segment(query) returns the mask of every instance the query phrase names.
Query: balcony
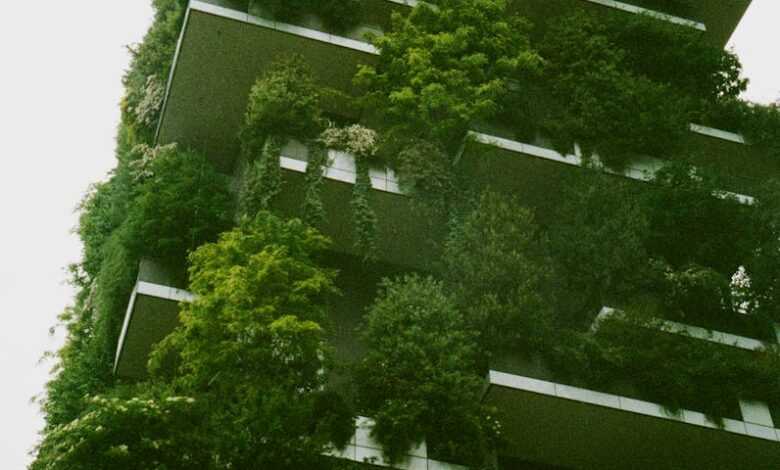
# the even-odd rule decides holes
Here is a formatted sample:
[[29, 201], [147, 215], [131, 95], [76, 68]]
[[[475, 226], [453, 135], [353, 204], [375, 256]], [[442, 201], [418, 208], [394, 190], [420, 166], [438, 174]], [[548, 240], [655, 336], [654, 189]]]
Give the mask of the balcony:
[[[374, 62], [378, 51], [363, 39], [365, 32], [379, 32], [387, 26], [392, 11], [404, 11], [417, 3], [412, 0], [366, 0], [361, 26], [339, 34], [328, 33], [317, 20], [305, 17], [296, 25], [268, 19], [262, 9], [248, 8], [246, 0], [192, 0], [188, 9], [169, 80], [157, 133], [158, 143], [176, 142], [203, 151], [227, 171], [232, 169], [239, 148], [236, 136], [241, 124], [249, 91], [256, 79], [280, 56], [300, 54], [306, 58], [319, 82], [348, 93], [353, 90], [352, 79], [358, 66]], [[585, 6], [592, 9], [641, 13], [637, 6], [610, 0], [556, 0], [555, 5], [546, 0], [515, 0], [513, 8], [540, 24], [553, 16], [576, 6]], [[691, 7], [730, 19], [735, 26], [738, 17], [747, 5], [747, 0], [736, 0], [717, 7]]]
[[750, 422], [748, 416], [741, 420], [724, 418], [722, 428], [708, 420], [703, 413], [683, 409], [678, 415], [671, 415], [659, 404], [499, 371], [491, 370], [488, 376], [488, 386], [485, 396], [486, 403], [497, 406], [509, 444], [505, 450], [507, 455], [552, 465], [582, 469], [657, 469], [660, 461], [676, 469], [780, 469], [780, 430], [766, 424]]
[[511, 0], [512, 10], [529, 18], [535, 25], [542, 26], [552, 17], [563, 14], [575, 8], [582, 8], [597, 14], [606, 14], [617, 12], [628, 14], [643, 14], [653, 16], [661, 20], [702, 31], [716, 44], [721, 47], [725, 46], [748, 7], [751, 0], [737, 0], [717, 2], [709, 2], [697, 1], [675, 6], [661, 0], [554, 0]]
[[[370, 435], [371, 430], [374, 424], [372, 419], [359, 416], [356, 422], [356, 430], [345, 449], [341, 450], [332, 450], [326, 454], [336, 458], [365, 463], [380, 467], [390, 467], [383, 457], [381, 447]], [[416, 449], [411, 449], [403, 462], [396, 463], [392, 468], [403, 470], [466, 470], [466, 467], [429, 458], [426, 443], [422, 442]]]
[[[370, 168], [370, 174], [372, 189], [369, 202], [377, 217], [376, 234], [376, 254], [377, 261], [407, 269], [427, 270], [436, 259], [437, 251], [430, 241], [444, 239], [447, 220], [427, 217], [423, 218], [415, 209], [413, 200], [404, 194], [392, 169], [382, 167]], [[327, 216], [319, 229], [333, 241], [332, 251], [345, 255], [362, 256], [354, 248], [355, 241], [350, 202], [356, 177], [354, 157], [348, 153], [329, 150], [329, 163], [324, 170], [324, 183], [320, 193]], [[308, 165], [306, 148], [293, 140], [283, 149], [280, 164], [283, 170], [283, 188], [275, 203], [275, 209], [288, 217], [299, 217], [305, 191], [304, 176]]]
[[144, 260], [140, 263], [138, 279], [131, 295], [119, 339], [114, 364], [114, 374], [121, 377], [133, 379], [145, 378], [147, 371], [147, 361], [154, 345], [166, 337], [179, 323], [179, 302], [191, 302], [194, 297], [191, 293], [173, 286], [183, 286], [184, 273], [176, 273], [149, 260]]

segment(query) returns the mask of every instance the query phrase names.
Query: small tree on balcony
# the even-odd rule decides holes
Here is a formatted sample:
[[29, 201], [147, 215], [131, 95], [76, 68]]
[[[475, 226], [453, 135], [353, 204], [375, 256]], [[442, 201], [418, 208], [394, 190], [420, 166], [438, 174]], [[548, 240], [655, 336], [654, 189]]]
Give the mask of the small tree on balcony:
[[374, 40], [380, 54], [378, 66], [362, 66], [355, 81], [366, 88], [369, 103], [380, 112], [383, 119], [400, 137], [430, 139], [447, 149], [457, 148], [472, 121], [492, 117], [501, 107], [502, 100], [508, 94], [508, 81], [537, 72], [542, 60], [530, 46], [527, 34], [529, 24], [509, 14], [505, 0], [479, 0], [464, 2], [453, 0], [439, 0], [436, 7], [421, 4], [406, 17], [394, 15], [392, 31]]
[[383, 446], [385, 454], [392, 462], [402, 461], [405, 453], [426, 438], [431, 452], [443, 459], [482, 465], [499, 433], [499, 428], [486, 407], [480, 404], [482, 381], [477, 365], [478, 351], [474, 336], [464, 317], [441, 283], [431, 278], [410, 276], [383, 283], [383, 291], [368, 312], [364, 337], [369, 347], [368, 355], [357, 369], [355, 380], [361, 406], [376, 422], [372, 434]]
[[329, 244], [327, 239], [298, 220], [284, 221], [262, 211], [256, 218], [221, 236], [217, 243], [204, 245], [191, 255], [191, 289], [199, 297], [183, 307], [180, 326], [162, 342], [152, 356], [152, 371], [174, 389], [208, 402], [209, 429], [215, 434], [216, 452], [232, 468], [303, 468], [315, 461], [331, 439], [342, 445], [353, 431], [351, 417], [327, 405], [336, 403], [321, 391], [325, 382], [329, 355], [320, 324], [325, 318], [327, 297], [334, 294], [333, 273], [315, 266], [312, 258]]

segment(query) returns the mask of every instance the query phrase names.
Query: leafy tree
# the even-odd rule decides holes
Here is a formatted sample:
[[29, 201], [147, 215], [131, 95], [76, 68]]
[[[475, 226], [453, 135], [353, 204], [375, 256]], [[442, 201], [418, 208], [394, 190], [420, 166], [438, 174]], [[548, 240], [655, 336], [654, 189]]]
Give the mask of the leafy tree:
[[262, 144], [268, 136], [275, 135], [304, 140], [315, 138], [323, 126], [319, 104], [319, 88], [315, 82], [310, 68], [303, 57], [296, 55], [287, 58], [276, 61], [254, 85], [250, 93], [241, 136], [242, 146], [248, 157], [254, 159], [256, 149], [262, 148]]
[[559, 309], [588, 322], [592, 314], [611, 299], [631, 295], [645, 283], [648, 275], [649, 257], [645, 244], [649, 225], [642, 200], [635, 189], [630, 187], [628, 183], [602, 173], [595, 172], [579, 175], [566, 183], [563, 201], [556, 212], [549, 230], [550, 252], [554, 261], [556, 277], [565, 294], [557, 295]]
[[457, 148], [472, 121], [491, 117], [500, 109], [502, 100], [508, 94], [508, 81], [538, 71], [542, 59], [531, 49], [527, 35], [529, 24], [509, 14], [505, 0], [476, 0], [465, 2], [454, 0], [440, 0], [435, 8], [424, 4], [417, 7], [406, 17], [394, 15], [392, 31], [374, 40], [381, 52], [377, 66], [362, 66], [355, 81], [366, 88], [368, 99], [373, 108], [380, 111], [383, 119], [399, 136], [431, 139], [446, 148]]
[[[343, 444], [352, 431], [351, 418], [340, 413], [340, 421], [322, 404], [333, 403], [320, 391], [327, 376], [328, 353], [320, 324], [325, 318], [327, 296], [334, 295], [333, 273], [315, 266], [312, 256], [328, 246], [327, 239], [298, 220], [283, 221], [264, 211], [253, 220], [247, 220], [238, 228], [222, 234], [218, 242], [204, 245], [191, 255], [191, 290], [199, 297], [193, 302], [182, 307], [181, 326], [162, 342], [151, 358], [152, 370], [158, 377], [169, 380], [176, 392], [193, 396], [208, 403], [209, 427], [215, 435], [218, 455], [233, 468], [301, 468], [311, 463], [333, 438]], [[339, 437], [326, 431], [340, 430]]]
[[30, 466], [30, 470], [73, 470], [146, 469], [214, 468], [214, 457], [204, 435], [196, 431], [201, 427], [202, 416], [194, 399], [181, 396], [156, 397], [152, 396], [143, 396], [127, 399], [109, 396], [93, 396], [88, 399], [88, 406], [82, 415], [70, 422], [51, 429], [37, 451], [37, 460]]
[[647, 249], [663, 259], [675, 269], [694, 263], [714, 268], [724, 275], [731, 275], [750, 254], [750, 246], [755, 244], [755, 237], [751, 235], [750, 209], [729, 197], [715, 195], [720, 194], [718, 178], [709, 173], [697, 172], [683, 162], [667, 166], [656, 175], [653, 185], [646, 191], [647, 199], [643, 204], [649, 221], [647, 244]]
[[203, 243], [215, 239], [218, 234], [232, 225], [233, 217], [227, 177], [217, 172], [212, 163], [202, 154], [171, 147], [155, 154], [148, 161], [140, 160], [144, 173], [139, 174], [140, 182], [139, 195], [134, 202], [128, 217], [132, 233], [128, 238], [128, 243], [135, 244], [134, 248], [144, 256], [180, 264], [185, 259], [188, 252]]
[[393, 462], [400, 461], [410, 448], [427, 438], [429, 449], [450, 459], [480, 466], [491, 451], [499, 427], [491, 417], [490, 412], [480, 401], [482, 381], [477, 368], [478, 352], [475, 340], [462, 313], [458, 310], [453, 299], [445, 293], [443, 284], [433, 279], [411, 275], [400, 279], [383, 281], [383, 291], [367, 314], [364, 338], [370, 348], [367, 356], [357, 369], [355, 380], [361, 406], [376, 422], [371, 434], [383, 445], [386, 456]]
[[447, 280], [459, 305], [463, 310], [470, 328], [481, 333], [480, 343], [485, 350], [493, 350], [506, 345], [534, 344], [538, 341], [549, 309], [542, 295], [548, 276], [548, 263], [543, 254], [544, 247], [541, 233], [530, 210], [523, 207], [517, 199], [488, 192], [483, 194], [474, 208], [461, 220], [456, 222], [445, 244], [443, 260]]
[[595, 152], [610, 166], [619, 168], [635, 155], [672, 156], [678, 151], [681, 139], [685, 135], [690, 118], [688, 97], [678, 93], [671, 84], [646, 75], [629, 64], [630, 53], [611, 32], [608, 24], [579, 10], [551, 24], [540, 48], [547, 62], [546, 77], [553, 95], [561, 105], [559, 112], [550, 117], [546, 123], [561, 150], [569, 151], [573, 142], [580, 142], [587, 156]]

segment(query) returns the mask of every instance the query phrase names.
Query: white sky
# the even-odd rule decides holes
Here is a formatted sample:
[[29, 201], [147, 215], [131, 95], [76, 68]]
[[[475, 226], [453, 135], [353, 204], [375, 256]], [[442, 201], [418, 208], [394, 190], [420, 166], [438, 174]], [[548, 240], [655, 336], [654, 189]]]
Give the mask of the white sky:
[[[118, 105], [122, 92], [120, 80], [130, 58], [123, 46], [140, 41], [151, 20], [151, 0], [49, 0], [37, 1], [4, 1], [0, 18], [0, 379], [0, 469], [24, 469], [43, 422], [36, 405], [30, 404], [30, 398], [42, 391], [51, 364], [37, 365], [44, 351], [58, 348], [62, 337], [50, 338], [48, 331], [64, 307], [70, 303], [73, 293], [65, 283], [65, 265], [78, 260], [81, 246], [71, 231], [77, 221], [73, 211], [89, 183], [101, 180], [114, 165], [114, 136], [119, 117]], [[780, 0], [755, 0], [731, 43], [742, 59], [746, 74], [752, 82], [746, 97], [765, 103], [780, 98], [780, 64], [777, 59], [780, 45]]]

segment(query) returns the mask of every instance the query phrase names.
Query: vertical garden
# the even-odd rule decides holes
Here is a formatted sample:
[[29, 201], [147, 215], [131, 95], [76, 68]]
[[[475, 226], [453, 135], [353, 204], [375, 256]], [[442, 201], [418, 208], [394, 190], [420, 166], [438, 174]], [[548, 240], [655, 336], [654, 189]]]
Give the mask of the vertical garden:
[[[780, 322], [780, 183], [773, 175], [749, 181], [751, 204], [722, 189], [729, 184], [717, 167], [687, 145], [691, 122], [740, 132], [765, 158], [780, 159], [780, 108], [741, 101], [746, 84], [738, 57], [713, 45], [701, 32], [640, 15], [597, 15], [578, 8], [545, 24], [531, 24], [509, 0], [439, 0], [393, 15], [389, 31], [369, 37], [379, 52], [375, 60], [356, 69], [349, 94], [321, 82], [301, 54], [277, 58], [250, 88], [241, 128], [236, 130], [236, 172], [228, 176], [198, 149], [155, 140], [187, 1], [154, 0], [155, 20], [141, 44], [132, 48], [116, 142], [116, 166], [105, 181], [90, 186], [81, 202], [78, 234], [83, 244], [82, 261], [70, 267], [76, 298], [59, 318], [69, 334], [41, 405], [47, 421], [31, 469], [348, 468], [361, 465], [323, 456], [348, 444], [357, 415], [374, 418], [372, 433], [388, 462], [401, 463], [410, 449], [426, 441], [431, 457], [476, 468], [496, 468], [504, 444], [500, 410], [482, 402], [487, 371], [520, 356], [543, 362], [555, 380], [603, 391], [629, 388], [636, 397], [663, 404], [671, 413], [691, 407], [722, 423], [741, 399], [780, 403], [780, 351], [775, 344], [747, 353], [655, 331], [659, 321], [673, 321], [775, 342], [774, 324]], [[180, 304], [179, 326], [153, 349], [145, 379], [132, 382], [112, 374], [117, 342], [140, 264], [146, 258], [186, 272], [195, 301]], [[584, 165], [546, 183], [545, 208], [474, 174], [468, 169], [486, 164], [488, 151], [474, 150], [472, 129], [499, 125], [516, 138], [543, 141], [562, 154], [581, 153]], [[426, 243], [408, 249], [429, 259], [421, 270], [394, 263], [381, 248], [384, 214], [376, 202], [372, 180], [377, 167], [397, 175], [410, 220], [390, 220], [389, 225], [437, 226], [422, 235]], [[255, 1], [264, 12], [291, 24], [313, 14], [334, 34], [354, 26], [371, 1]], [[340, 280], [351, 273], [369, 272], [383, 281], [366, 287], [374, 299], [361, 303], [352, 337], [361, 358], [347, 362], [332, 341], [335, 316], [351, 295]], [[347, 198], [334, 210], [326, 175], [336, 153], [350, 156], [355, 175]], [[306, 149], [297, 207], [279, 203], [293, 186], [280, 160], [291, 141]], [[646, 184], [614, 175], [647, 155], [667, 163]], [[349, 255], [337, 254], [327, 221], [348, 212]], [[604, 305], [621, 310], [622, 314], [593, 322]], [[687, 2], [666, 2], [683, 12]]]

